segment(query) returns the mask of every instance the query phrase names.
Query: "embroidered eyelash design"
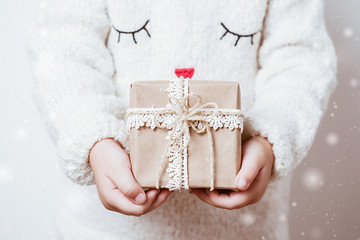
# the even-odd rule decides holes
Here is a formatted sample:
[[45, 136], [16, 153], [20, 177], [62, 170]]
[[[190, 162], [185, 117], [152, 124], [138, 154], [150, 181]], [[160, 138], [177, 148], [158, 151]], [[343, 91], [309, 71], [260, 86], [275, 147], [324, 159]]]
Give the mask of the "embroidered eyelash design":
[[257, 32], [250, 34], [246, 35], [242, 35], [235, 33], [231, 31], [222, 23], [220, 24], [223, 26], [226, 31], [222, 36], [220, 39], [221, 40], [227, 33], [231, 33], [232, 35], [237, 36], [237, 39], [234, 45], [235, 46], [236, 46], [241, 37], [250, 37], [251, 39], [251, 43], [253, 46], [253, 39], [254, 35], [255, 35], [259, 32]]
[[113, 27], [118, 33], [118, 44], [120, 41], [120, 36], [122, 33], [125, 34], [131, 34], [136, 45], [137, 43], [137, 42], [135, 38], [135, 34], [141, 31], [141, 30], [145, 30], [148, 36], [151, 37], [150, 34], [146, 28], [147, 23], [148, 25], [149, 20], [147, 20], [143, 26], [137, 30], [135, 31], [125, 32], [127, 31], [121, 31], [117, 29], [113, 26]]

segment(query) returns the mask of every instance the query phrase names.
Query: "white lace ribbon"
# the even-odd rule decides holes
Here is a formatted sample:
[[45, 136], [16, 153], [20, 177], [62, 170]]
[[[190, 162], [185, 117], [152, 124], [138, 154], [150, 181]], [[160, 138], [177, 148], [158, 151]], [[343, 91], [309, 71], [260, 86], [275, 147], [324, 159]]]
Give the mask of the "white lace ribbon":
[[[169, 129], [167, 138], [168, 142], [165, 150], [164, 157], [158, 172], [156, 180], [156, 188], [159, 189], [159, 185], [160, 177], [166, 162], [169, 162], [167, 172], [170, 178], [168, 184], [160, 187], [167, 188], [171, 191], [177, 189], [181, 192], [181, 189], [189, 189], [187, 163], [188, 159], [187, 148], [190, 138], [189, 128], [191, 127], [196, 133], [202, 133], [206, 132], [209, 140], [210, 158], [210, 190], [214, 190], [214, 155], [212, 135], [210, 129], [226, 128], [231, 130], [240, 129], [243, 133], [243, 115], [240, 109], [232, 109], [218, 108], [217, 104], [212, 102], [203, 104], [200, 96], [194, 93], [188, 93], [188, 78], [181, 77], [170, 81], [169, 87], [164, 90], [168, 93], [169, 99], [169, 104], [164, 108], [129, 108], [127, 111], [127, 126], [128, 132], [132, 128], [150, 127], [153, 131], [156, 127], [161, 128]], [[191, 96], [197, 97], [197, 102], [191, 109], [188, 105], [188, 101]], [[207, 107], [212, 106], [212, 108]]]

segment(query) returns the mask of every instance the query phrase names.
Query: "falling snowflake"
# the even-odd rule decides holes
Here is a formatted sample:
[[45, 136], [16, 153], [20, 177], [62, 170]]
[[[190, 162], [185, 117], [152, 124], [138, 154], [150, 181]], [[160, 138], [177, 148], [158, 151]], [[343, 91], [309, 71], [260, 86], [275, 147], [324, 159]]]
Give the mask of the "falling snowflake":
[[0, 165], [0, 184], [6, 184], [12, 181], [14, 177], [13, 171], [11, 167], [7, 165]]
[[336, 102], [333, 102], [333, 106], [336, 110], [338, 108], [338, 104], [337, 106]]
[[359, 84], [358, 79], [353, 78], [353, 80], [352, 78], [349, 82], [349, 84], [352, 88], [356, 88]]
[[312, 239], [321, 239], [323, 234], [322, 235], [322, 230], [320, 228], [316, 227], [315, 227], [311, 229], [310, 236], [311, 234]]
[[295, 207], [297, 206], [297, 202], [292, 202], [292, 206]]
[[303, 173], [302, 180], [303, 186], [308, 190], [314, 191], [319, 189], [324, 183], [324, 178], [323, 173], [318, 170], [313, 168], [307, 170]]
[[286, 214], [283, 213], [279, 215], [278, 220], [281, 222], [287, 222], [287, 218]]
[[27, 139], [28, 135], [28, 129], [24, 127], [21, 127], [15, 131], [15, 135], [14, 133], [16, 139], [19, 140], [23, 140]]
[[326, 139], [326, 143], [330, 146], [336, 146], [338, 144], [339, 140], [339, 138], [337, 134], [335, 133], [329, 133], [328, 135], [327, 133]]
[[345, 38], [349, 38], [353, 37], [354, 33], [354, 30], [350, 27], [346, 27], [343, 31], [343, 35]]
[[256, 216], [254, 214], [250, 213], [245, 213], [241, 215], [241, 221], [243, 225], [248, 226], [249, 226], [255, 223], [256, 219]]

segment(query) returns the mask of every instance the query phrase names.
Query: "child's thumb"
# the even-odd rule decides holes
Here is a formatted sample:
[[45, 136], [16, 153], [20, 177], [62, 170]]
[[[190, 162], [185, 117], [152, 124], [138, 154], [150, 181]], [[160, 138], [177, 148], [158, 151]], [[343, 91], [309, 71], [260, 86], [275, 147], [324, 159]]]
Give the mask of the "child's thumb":
[[253, 157], [248, 155], [249, 156], [244, 156], [240, 171], [239, 172], [236, 177], [236, 185], [239, 190], [243, 190], [244, 191], [248, 189], [248, 188], [256, 177], [260, 169], [260, 165], [258, 160], [257, 162]]
[[117, 186], [121, 193], [122, 193], [128, 198], [137, 204], [143, 204], [146, 200], [146, 195], [144, 191], [141, 186], [137, 183], [133, 176], [131, 169], [127, 166], [122, 166], [124, 167], [121, 167], [116, 175], [115, 179], [113, 179], [115, 185]]

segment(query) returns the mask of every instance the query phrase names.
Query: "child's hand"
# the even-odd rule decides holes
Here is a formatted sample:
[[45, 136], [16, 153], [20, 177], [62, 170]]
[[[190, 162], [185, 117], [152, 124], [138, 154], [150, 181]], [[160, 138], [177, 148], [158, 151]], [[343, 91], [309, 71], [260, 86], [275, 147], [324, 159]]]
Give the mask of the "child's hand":
[[95, 144], [90, 153], [90, 164], [94, 174], [96, 185], [100, 199], [105, 208], [109, 210], [114, 211], [128, 215], [140, 216], [155, 209], [163, 203], [172, 192], [167, 189], [150, 189], [145, 193], [141, 186], [135, 180], [132, 173], [130, 160], [128, 154], [123, 149], [120, 144], [112, 139], [105, 139]]
[[255, 136], [247, 140], [242, 147], [242, 161], [241, 168], [235, 179], [237, 187], [240, 191], [239, 192], [231, 191], [230, 194], [225, 193], [221, 193], [217, 190], [209, 191], [209, 189], [191, 189], [192, 192], [197, 195], [198, 198], [212, 206], [231, 210], [241, 208], [247, 205], [254, 204], [261, 200], [266, 190], [269, 181], [274, 159], [274, 157], [271, 144], [264, 138], [259, 136]]

